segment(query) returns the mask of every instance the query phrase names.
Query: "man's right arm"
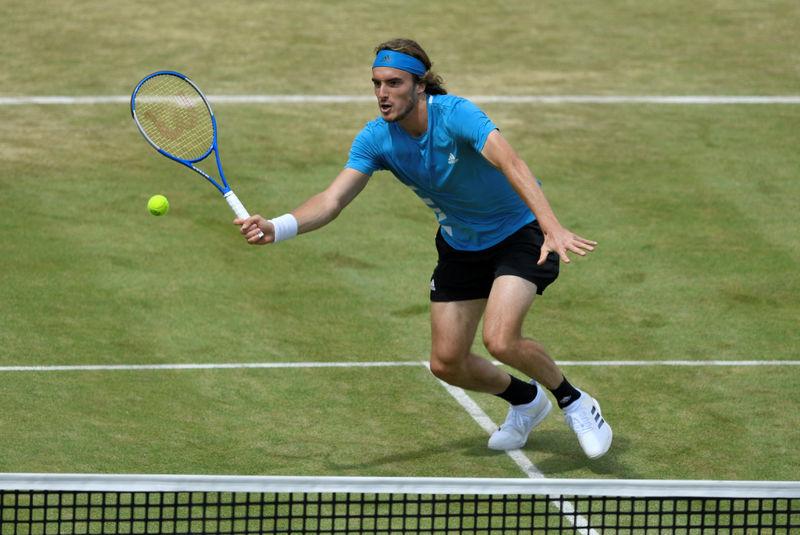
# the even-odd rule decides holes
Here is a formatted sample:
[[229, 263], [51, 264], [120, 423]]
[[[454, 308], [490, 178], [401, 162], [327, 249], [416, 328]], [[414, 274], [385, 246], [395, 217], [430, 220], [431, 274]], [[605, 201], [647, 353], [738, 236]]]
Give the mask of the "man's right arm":
[[[311, 197], [291, 213], [297, 222], [297, 234], [315, 230], [334, 220], [349, 203], [363, 190], [371, 176], [351, 168], [344, 168], [327, 189]], [[246, 219], [234, 219], [234, 224], [241, 226], [240, 232], [246, 237], [248, 242], [252, 244], [263, 244], [272, 243], [275, 238], [275, 230], [273, 224], [268, 220], [259, 215], [254, 215]], [[263, 232], [263, 237], [259, 237], [259, 231]]]
[[351, 168], [344, 168], [326, 190], [315, 195], [309, 199], [292, 212], [298, 222], [298, 234], [318, 229], [335, 219], [346, 206], [363, 190], [371, 176]]

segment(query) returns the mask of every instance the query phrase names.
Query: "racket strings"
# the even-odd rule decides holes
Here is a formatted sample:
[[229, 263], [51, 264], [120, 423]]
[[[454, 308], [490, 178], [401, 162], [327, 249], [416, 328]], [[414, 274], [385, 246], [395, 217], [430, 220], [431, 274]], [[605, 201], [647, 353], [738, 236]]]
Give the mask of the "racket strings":
[[204, 157], [212, 147], [214, 136], [214, 128], [211, 113], [203, 98], [192, 85], [179, 77], [168, 75], [158, 75], [147, 80], [139, 89], [135, 97], [135, 104], [137, 119], [143, 131], [152, 142], [166, 152], [178, 158], [191, 161]]

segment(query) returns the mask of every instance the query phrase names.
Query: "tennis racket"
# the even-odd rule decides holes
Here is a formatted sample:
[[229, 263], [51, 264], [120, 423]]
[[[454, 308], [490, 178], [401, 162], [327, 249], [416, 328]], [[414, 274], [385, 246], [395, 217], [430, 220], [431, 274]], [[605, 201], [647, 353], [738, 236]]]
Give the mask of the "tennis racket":
[[[218, 135], [216, 121], [208, 100], [198, 87], [187, 76], [171, 71], [160, 71], [148, 75], [136, 85], [131, 98], [131, 113], [138, 128], [144, 137], [159, 153], [196, 171], [218, 189], [238, 218], [247, 219], [250, 215], [228, 184], [223, 173], [218, 150]], [[195, 165], [209, 156], [213, 150], [215, 156], [219, 179], [215, 179]]]

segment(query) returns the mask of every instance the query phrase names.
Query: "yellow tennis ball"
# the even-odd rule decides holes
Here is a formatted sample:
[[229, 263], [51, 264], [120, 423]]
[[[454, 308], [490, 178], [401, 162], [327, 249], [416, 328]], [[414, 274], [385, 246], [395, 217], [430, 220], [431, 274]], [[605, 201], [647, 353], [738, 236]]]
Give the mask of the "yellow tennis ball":
[[165, 214], [169, 208], [169, 200], [164, 196], [159, 194], [151, 197], [148, 202], [147, 206], [150, 213], [156, 216], [160, 216]]

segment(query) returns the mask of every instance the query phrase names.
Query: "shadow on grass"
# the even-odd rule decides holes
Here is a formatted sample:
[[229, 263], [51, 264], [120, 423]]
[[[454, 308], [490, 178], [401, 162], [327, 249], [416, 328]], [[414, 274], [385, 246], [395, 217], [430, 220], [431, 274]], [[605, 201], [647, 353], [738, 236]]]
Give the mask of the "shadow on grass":
[[401, 464], [419, 462], [427, 458], [458, 452], [463, 455], [478, 456], [486, 449], [484, 442], [469, 438], [466, 438], [446, 443], [432, 444], [423, 448], [411, 450], [403, 450], [399, 444], [397, 450], [376, 456], [362, 455], [360, 462], [346, 463], [337, 463], [327, 459], [325, 464], [331, 471], [363, 471], [367, 473], [382, 466], [395, 466]]
[[[588, 470], [599, 477], [608, 478], [636, 478], [637, 474], [628, 469], [621, 461], [622, 456], [628, 447], [628, 442], [624, 436], [615, 435], [613, 443], [608, 453], [599, 459], [588, 459], [583, 453], [574, 436], [568, 429], [564, 431], [540, 431], [533, 434], [522, 451], [546, 477], [568, 477], [571, 472]], [[372, 456], [368, 454], [363, 455], [358, 462], [337, 463], [329, 459], [325, 461], [326, 468], [333, 473], [349, 472], [368, 473], [379, 471], [381, 467], [414, 464], [435, 456], [456, 454], [467, 457], [484, 458], [490, 463], [492, 458], [505, 455], [505, 453], [488, 449], [485, 438], [477, 436], [436, 444], [431, 444], [423, 448], [391, 452]], [[459, 474], [448, 474], [453, 477], [459, 477]]]
[[609, 450], [603, 457], [596, 459], [590, 459], [585, 456], [572, 432], [566, 428], [562, 430], [547, 430], [535, 431], [531, 436], [522, 451], [527, 455], [538, 469], [547, 477], [568, 477], [573, 471], [583, 471], [587, 470], [600, 477], [607, 478], [631, 479], [641, 477], [623, 463], [622, 459], [629, 446], [629, 442], [623, 433], [615, 432], [612, 444]]

